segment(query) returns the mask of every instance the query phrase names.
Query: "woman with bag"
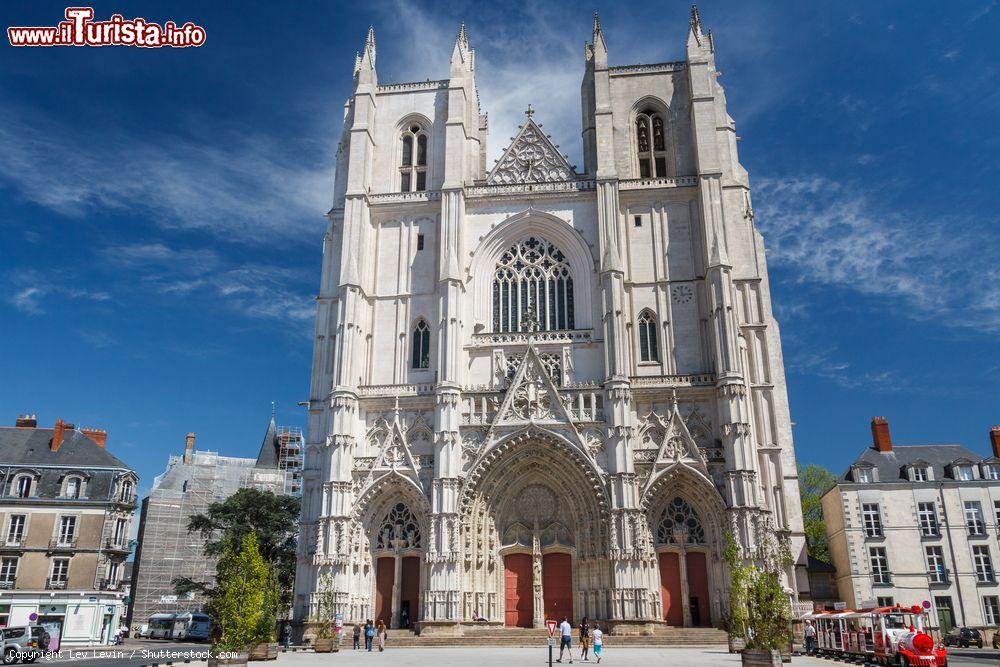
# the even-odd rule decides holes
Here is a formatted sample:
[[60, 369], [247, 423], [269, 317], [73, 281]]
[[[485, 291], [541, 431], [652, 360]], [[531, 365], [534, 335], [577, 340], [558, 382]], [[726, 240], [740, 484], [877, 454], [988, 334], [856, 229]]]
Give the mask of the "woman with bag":
[[384, 622], [380, 619], [377, 626], [378, 648], [380, 652], [384, 651], [386, 639], [387, 639], [387, 630]]

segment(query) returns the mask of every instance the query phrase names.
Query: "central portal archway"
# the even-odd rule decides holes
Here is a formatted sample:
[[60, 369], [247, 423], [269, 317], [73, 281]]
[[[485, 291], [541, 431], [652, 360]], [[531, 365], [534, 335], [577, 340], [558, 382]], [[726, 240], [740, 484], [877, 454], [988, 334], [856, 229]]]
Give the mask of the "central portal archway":
[[605, 617], [606, 598], [598, 592], [607, 588], [609, 574], [601, 564], [606, 541], [604, 485], [590, 463], [570, 445], [557, 438], [534, 437], [515, 440], [497, 447], [470, 478], [470, 486], [463, 491], [463, 535], [466, 559], [463, 575], [464, 612], [502, 620], [509, 627], [543, 627], [546, 619]]

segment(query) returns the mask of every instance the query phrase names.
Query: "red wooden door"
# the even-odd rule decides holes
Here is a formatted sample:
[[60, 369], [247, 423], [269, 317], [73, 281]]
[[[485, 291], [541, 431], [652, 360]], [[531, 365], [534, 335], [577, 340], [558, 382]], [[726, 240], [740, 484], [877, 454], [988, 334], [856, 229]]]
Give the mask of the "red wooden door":
[[512, 627], [531, 627], [533, 619], [532, 558], [530, 554], [509, 554], [504, 558], [505, 572], [505, 625]]
[[392, 605], [392, 592], [394, 581], [394, 573], [395, 565], [393, 557], [382, 557], [377, 559], [376, 570], [375, 623], [380, 619], [384, 621], [387, 627], [391, 625]]
[[709, 592], [706, 559], [705, 553], [699, 552], [688, 552], [686, 556], [687, 573], [689, 592], [691, 599], [690, 603], [692, 608], [692, 625], [711, 626], [711, 621], [709, 607]]
[[681, 598], [680, 572], [678, 554], [670, 552], [662, 552], [659, 556], [659, 563], [663, 617], [669, 625], [678, 626], [683, 626], [683, 606], [684, 602]]
[[572, 623], [573, 613], [572, 558], [570, 554], [562, 553], [543, 554], [542, 567], [544, 614], [546, 620], [552, 620], [561, 621], [564, 616]]
[[415, 556], [409, 556], [402, 559], [401, 572], [401, 595], [400, 610], [407, 609], [409, 622], [411, 625], [419, 619], [420, 566], [420, 558]]

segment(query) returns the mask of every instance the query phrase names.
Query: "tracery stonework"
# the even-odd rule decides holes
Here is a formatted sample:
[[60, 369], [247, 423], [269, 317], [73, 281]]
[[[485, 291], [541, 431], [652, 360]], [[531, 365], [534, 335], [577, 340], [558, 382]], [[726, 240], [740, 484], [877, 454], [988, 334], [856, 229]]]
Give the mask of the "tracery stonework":
[[747, 174], [739, 164], [713, 48], [694, 13], [682, 62], [609, 67], [606, 36], [596, 21], [582, 64], [582, 169], [573, 168], [548, 136], [533, 109], [492, 170], [485, 169], [489, 128], [476, 91], [475, 57], [464, 26], [451, 46], [450, 78], [410, 84], [379, 84], [373, 31], [355, 64], [337, 163], [317, 311], [294, 613], [307, 629], [325, 595], [347, 623], [377, 617], [396, 627], [406, 619], [423, 633], [461, 633], [474, 614], [511, 627], [542, 627], [548, 617], [606, 621], [611, 632], [647, 632], [657, 625], [720, 625], [727, 594], [721, 555], [730, 532], [747, 557], [768, 544], [776, 530], [788, 536], [796, 560], [783, 581], [793, 599], [806, 592], [804, 543], [779, 335], [772, 311], [762, 242], [728, 246], [732, 239], [756, 239]]

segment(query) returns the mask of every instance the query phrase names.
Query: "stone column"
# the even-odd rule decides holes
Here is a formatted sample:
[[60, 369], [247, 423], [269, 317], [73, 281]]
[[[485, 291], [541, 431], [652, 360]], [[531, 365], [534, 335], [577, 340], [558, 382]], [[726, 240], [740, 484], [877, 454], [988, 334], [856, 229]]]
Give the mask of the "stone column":
[[400, 615], [401, 607], [401, 579], [402, 559], [399, 546], [397, 543], [394, 554], [394, 580], [392, 594], [390, 627], [395, 629], [400, 627], [401, 623]]
[[690, 607], [690, 596], [686, 560], [687, 552], [682, 542], [678, 560], [679, 567], [681, 594], [682, 601], [683, 623], [683, 627], [691, 627], [692, 621]]

